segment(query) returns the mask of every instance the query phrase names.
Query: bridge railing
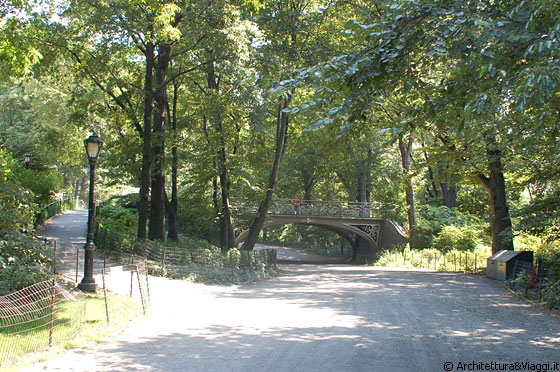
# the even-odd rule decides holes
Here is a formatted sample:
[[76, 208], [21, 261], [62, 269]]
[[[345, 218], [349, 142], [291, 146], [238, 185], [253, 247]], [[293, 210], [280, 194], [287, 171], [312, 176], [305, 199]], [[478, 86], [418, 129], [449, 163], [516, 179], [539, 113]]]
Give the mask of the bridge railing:
[[[274, 215], [283, 216], [292, 215], [314, 217], [336, 217], [357, 218], [372, 217], [372, 204], [365, 202], [345, 202], [315, 201], [303, 200], [296, 202], [291, 199], [276, 199], [268, 212], [269, 215]], [[237, 202], [232, 204], [233, 208], [248, 214], [256, 214], [258, 207], [256, 204], [247, 202]]]
[[293, 200], [287, 199], [277, 199], [268, 214], [279, 215], [295, 215], [315, 217], [353, 217], [357, 218], [362, 217], [370, 217], [371, 213], [371, 207], [370, 203], [354, 202], [341, 202], [319, 201], [313, 201], [303, 200], [298, 203]]

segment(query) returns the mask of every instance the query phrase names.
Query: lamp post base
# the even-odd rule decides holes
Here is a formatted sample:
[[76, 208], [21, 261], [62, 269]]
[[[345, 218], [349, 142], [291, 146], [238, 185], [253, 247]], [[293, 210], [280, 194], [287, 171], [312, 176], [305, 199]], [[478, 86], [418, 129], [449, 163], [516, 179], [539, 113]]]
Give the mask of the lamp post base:
[[77, 288], [85, 292], [90, 292], [94, 293], [97, 291], [98, 287], [95, 281], [86, 281], [86, 278], [85, 278], [78, 284]]

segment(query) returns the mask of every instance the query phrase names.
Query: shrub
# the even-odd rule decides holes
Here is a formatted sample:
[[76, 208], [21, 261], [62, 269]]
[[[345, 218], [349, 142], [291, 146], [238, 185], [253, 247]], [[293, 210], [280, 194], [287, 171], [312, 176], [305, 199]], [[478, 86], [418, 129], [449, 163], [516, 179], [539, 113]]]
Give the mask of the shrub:
[[44, 244], [34, 240], [18, 232], [13, 231], [11, 232], [5, 232], [0, 239], [0, 295], [16, 291], [30, 285], [48, 278], [52, 264], [52, 257]]
[[[419, 207], [418, 212], [418, 220], [412, 236], [411, 247], [415, 249], [429, 248], [435, 246], [447, 245], [450, 250], [456, 247], [448, 245], [450, 239], [455, 239], [456, 243], [460, 241], [462, 246], [467, 250], [473, 250], [477, 245], [471, 246], [471, 240], [478, 242], [482, 237], [481, 233], [484, 229], [483, 224], [476, 216], [462, 213], [455, 208], [451, 209], [444, 206], [432, 206], [427, 204]], [[444, 232], [440, 242], [437, 245], [434, 241], [446, 226], [455, 226], [460, 232], [454, 229]]]
[[448, 226], [444, 226], [438, 235], [433, 241], [433, 247], [441, 251], [446, 252], [455, 249], [461, 251], [473, 251], [477, 246], [480, 241], [477, 231], [472, 227], [468, 226], [460, 227], [453, 225]]
[[37, 202], [44, 205], [49, 203], [51, 201], [53, 192], [61, 189], [64, 185], [64, 179], [63, 175], [55, 170], [45, 170], [23, 169], [17, 173], [17, 179], [24, 188], [31, 191], [35, 196]]
[[544, 284], [541, 291], [541, 295], [540, 299], [541, 303], [554, 308], [560, 308], [560, 280], [552, 280], [554, 281], [549, 281]]
[[426, 223], [421, 222], [414, 227], [412, 237], [410, 240], [410, 244], [412, 248], [424, 248], [429, 247], [432, 245], [434, 237], [439, 229], [439, 227], [435, 227], [430, 225]]
[[99, 214], [96, 218], [96, 222], [101, 226], [111, 231], [128, 236], [136, 236], [137, 222], [138, 218], [135, 209], [125, 208], [119, 205], [106, 205], [102, 207], [101, 206]]
[[240, 267], [241, 257], [241, 252], [236, 248], [232, 248], [226, 253], [226, 258], [228, 265], [235, 268], [239, 268]]
[[558, 211], [560, 211], [560, 188], [554, 188], [540, 197], [535, 199], [530, 203], [514, 213], [515, 216], [519, 218], [519, 228], [534, 235], [542, 237], [546, 240], [552, 241], [560, 239], [560, 219]]
[[31, 229], [37, 209], [37, 205], [33, 202], [34, 197], [32, 192], [24, 188], [17, 179], [17, 173], [22, 170], [14, 160], [10, 154], [0, 148], [0, 239], [6, 233], [12, 231], [25, 232]]
[[216, 213], [210, 195], [205, 194], [205, 190], [199, 190], [195, 192], [189, 189], [190, 193], [186, 191], [179, 194], [179, 202], [177, 226], [179, 233], [202, 239], [211, 240], [219, 236], [219, 224], [216, 218]]

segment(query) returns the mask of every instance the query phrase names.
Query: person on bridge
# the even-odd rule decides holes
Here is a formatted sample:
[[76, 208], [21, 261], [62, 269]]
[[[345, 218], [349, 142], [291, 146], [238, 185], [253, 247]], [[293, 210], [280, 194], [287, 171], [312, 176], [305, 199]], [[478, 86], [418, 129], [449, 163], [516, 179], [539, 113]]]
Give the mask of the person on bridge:
[[298, 215], [297, 214], [299, 213], [300, 199], [296, 193], [292, 201], [294, 208], [294, 214]]

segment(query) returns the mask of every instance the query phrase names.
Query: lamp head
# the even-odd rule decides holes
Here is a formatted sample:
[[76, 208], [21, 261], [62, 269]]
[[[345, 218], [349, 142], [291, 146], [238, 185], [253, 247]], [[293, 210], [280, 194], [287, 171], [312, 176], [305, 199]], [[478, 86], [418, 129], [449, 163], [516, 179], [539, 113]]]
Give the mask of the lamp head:
[[85, 140], [84, 139], [84, 143], [88, 157], [90, 161], [96, 161], [103, 145], [103, 142], [97, 135], [93, 134]]

